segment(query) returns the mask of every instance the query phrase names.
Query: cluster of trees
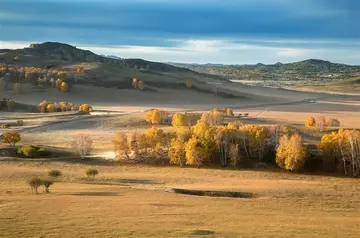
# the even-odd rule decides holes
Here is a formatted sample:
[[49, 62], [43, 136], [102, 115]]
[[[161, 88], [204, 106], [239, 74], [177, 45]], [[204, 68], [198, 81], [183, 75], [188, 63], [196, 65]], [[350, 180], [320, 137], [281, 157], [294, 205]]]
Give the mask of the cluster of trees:
[[165, 124], [168, 122], [169, 118], [168, 112], [157, 109], [149, 109], [145, 114], [145, 119], [147, 123], [152, 124]]
[[[31, 67], [20, 67], [4, 65], [0, 65], [0, 77], [3, 81], [4, 89], [5, 90], [9, 88], [11, 82], [14, 84], [13, 89], [14, 93], [19, 93], [21, 83], [30, 83], [36, 86], [43, 86], [45, 87], [50, 86], [58, 89], [63, 92], [67, 92], [71, 89], [73, 82], [71, 79], [68, 79], [67, 74], [64, 72], [51, 69], [46, 69]], [[81, 70], [83, 73], [84, 68], [78, 67], [83, 69], [77, 69], [77, 71]]]
[[322, 116], [320, 116], [315, 118], [313, 117], [309, 117], [305, 122], [305, 126], [308, 127], [315, 127], [321, 132], [323, 132], [326, 127], [339, 127], [340, 125], [340, 121], [336, 119], [332, 118], [326, 118]]
[[143, 90], [145, 89], [145, 85], [144, 81], [140, 80], [136, 79], [138, 78], [133, 78], [132, 81], [132, 86], [134, 89], [138, 89]]
[[323, 163], [324, 167], [328, 172], [341, 171], [346, 175], [350, 174], [354, 176], [360, 176], [360, 131], [356, 130], [347, 130], [341, 129], [337, 132], [333, 132], [329, 134], [322, 136], [319, 148], [322, 152], [323, 156]]
[[[213, 126], [205, 120], [201, 119], [193, 126], [176, 126], [174, 131], [166, 132], [161, 129], [154, 127], [150, 129], [147, 133], [135, 133], [128, 135], [123, 132], [116, 133], [113, 138], [113, 143], [115, 147], [115, 151], [119, 158], [132, 159], [137, 158], [152, 157], [158, 160], [165, 161], [182, 166], [186, 164], [190, 165], [194, 165], [198, 167], [205, 163], [210, 164], [220, 164], [225, 167], [230, 166], [237, 167], [244, 159], [256, 163], [262, 162], [267, 153], [275, 153], [278, 144], [281, 136], [284, 133], [279, 126], [269, 127], [254, 125], [245, 125], [229, 123], [227, 126]], [[181, 116], [174, 116], [175, 121], [181, 121]]]
[[43, 113], [61, 112], [70, 111], [75, 111], [90, 112], [93, 110], [91, 106], [88, 104], [81, 104], [83, 105], [78, 104], [74, 104], [70, 102], [65, 102], [63, 101], [58, 103], [54, 102], [50, 102], [45, 100], [46, 101], [41, 102], [38, 107], [40, 112]]

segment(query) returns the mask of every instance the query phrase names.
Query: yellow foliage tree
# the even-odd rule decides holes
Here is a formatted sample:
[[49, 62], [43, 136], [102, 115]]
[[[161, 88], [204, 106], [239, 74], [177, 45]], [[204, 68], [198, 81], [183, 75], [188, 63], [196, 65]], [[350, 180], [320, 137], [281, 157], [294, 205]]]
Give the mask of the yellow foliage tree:
[[182, 140], [177, 138], [173, 138], [171, 141], [171, 143], [169, 151], [168, 150], [168, 155], [170, 159], [170, 163], [173, 164], [180, 165], [178, 166], [183, 167], [184, 166], [186, 162], [185, 151], [185, 142]]
[[191, 165], [195, 165], [199, 168], [203, 163], [203, 157], [202, 159], [201, 149], [200, 145], [198, 141], [195, 137], [193, 137], [185, 144], [186, 162], [186, 164]]
[[1, 137], [2, 143], [7, 143], [11, 146], [15, 146], [15, 144], [21, 141], [21, 137], [19, 133], [15, 132], [8, 132], [4, 133]]
[[54, 103], [51, 103], [47, 104], [46, 108], [46, 112], [47, 112], [51, 113], [56, 111], [56, 107], [55, 107]]
[[233, 110], [231, 108], [227, 108], [226, 111], [226, 115], [228, 116], [232, 116], [230, 117], [234, 116]]
[[57, 89], [58, 88], [60, 90], [61, 90], [61, 86], [63, 82], [60, 78], [58, 78], [55, 83]]
[[145, 89], [145, 85], [143, 81], [138, 81], [138, 87], [140, 90], [144, 90]]
[[145, 118], [146, 122], [150, 123], [151, 124], [160, 124], [164, 122], [166, 118], [166, 113], [157, 109], [151, 109], [145, 114]]
[[63, 92], [68, 92], [69, 90], [68, 84], [66, 82], [62, 82], [61, 85], [61, 89], [59, 89]]
[[189, 118], [187, 114], [183, 113], [176, 113], [173, 117], [172, 121], [172, 125], [175, 127], [189, 126]]
[[133, 88], [137, 88], [137, 86], [138, 80], [135, 78], [133, 78], [132, 81], [132, 86]]
[[285, 135], [280, 138], [279, 146], [278, 147], [276, 151], [276, 162], [278, 166], [286, 170], [292, 171], [296, 171], [302, 169], [304, 165], [306, 157], [307, 152], [305, 147], [303, 144], [303, 140], [301, 136], [296, 133], [289, 137]]
[[193, 80], [191, 79], [185, 79], [185, 83], [186, 87], [190, 89], [191, 87], [192, 89], [193, 84]]
[[84, 112], [92, 112], [93, 110], [92, 106], [91, 106], [88, 104], [83, 104], [79, 107], [79, 111]]
[[130, 159], [129, 154], [129, 147], [128, 138], [125, 132], [116, 132], [112, 139], [112, 142], [114, 146], [114, 150], [118, 158], [122, 158], [127, 157], [125, 158]]
[[315, 118], [313, 117], [309, 117], [305, 122], [305, 126], [308, 127], [314, 127], [316, 124]]

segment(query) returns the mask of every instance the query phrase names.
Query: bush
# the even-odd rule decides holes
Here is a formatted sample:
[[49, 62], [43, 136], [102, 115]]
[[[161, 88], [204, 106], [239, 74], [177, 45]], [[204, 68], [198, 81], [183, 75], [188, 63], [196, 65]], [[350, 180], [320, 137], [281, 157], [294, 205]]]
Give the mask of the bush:
[[41, 181], [43, 182], [44, 189], [45, 187], [45, 192], [47, 193], [51, 192], [49, 190], [50, 187], [54, 182], [51, 180], [46, 179], [46, 180]]
[[16, 124], [18, 125], [16, 126], [24, 126], [24, 121], [22, 120], [18, 120]]
[[37, 157], [43, 157], [50, 156], [51, 154], [51, 152], [45, 149], [41, 148], [31, 145], [26, 145], [21, 147], [20, 147], [17, 153], [23, 156], [32, 158]]
[[55, 178], [60, 177], [62, 174], [60, 170], [52, 170], [48, 172], [48, 176]]
[[32, 193], [36, 193], [37, 195], [38, 191], [38, 186], [39, 188], [42, 184], [43, 186], [43, 181], [38, 177], [33, 177], [28, 180], [28, 184], [30, 185], [32, 192]]
[[94, 179], [97, 174], [98, 176], [98, 170], [96, 169], [87, 169], [85, 172], [88, 178]]
[[1, 128], [2, 127], [4, 129], [9, 129], [11, 125], [9, 124], [2, 124]]

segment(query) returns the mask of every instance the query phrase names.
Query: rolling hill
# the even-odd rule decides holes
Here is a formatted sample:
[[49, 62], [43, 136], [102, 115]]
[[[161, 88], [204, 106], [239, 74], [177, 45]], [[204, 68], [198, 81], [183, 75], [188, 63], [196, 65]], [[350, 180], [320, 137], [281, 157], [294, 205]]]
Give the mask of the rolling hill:
[[187, 68], [198, 72], [220, 76], [230, 79], [245, 80], [306, 80], [310, 81], [315, 80], [334, 80], [343, 79], [360, 76], [360, 66], [353, 66], [315, 59], [310, 59], [298, 62], [285, 64], [279, 62], [275, 64], [267, 65], [261, 63], [254, 65], [212, 65], [182, 64], [174, 64], [174, 65]]

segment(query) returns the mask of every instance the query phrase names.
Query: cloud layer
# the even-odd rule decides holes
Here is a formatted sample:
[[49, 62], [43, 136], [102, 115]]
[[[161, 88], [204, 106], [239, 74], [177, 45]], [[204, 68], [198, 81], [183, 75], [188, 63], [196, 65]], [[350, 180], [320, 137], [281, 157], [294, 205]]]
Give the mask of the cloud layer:
[[280, 61], [286, 62], [310, 58], [319, 58], [353, 64], [360, 64], [360, 25], [358, 21], [360, 14], [360, 2], [356, 0], [304, 0], [300, 1], [290, 0], [192, 0], [124, 0], [120, 1], [110, 0], [79, 0], [75, 1], [65, 0], [3, 0], [0, 9], [0, 46], [9, 47], [16, 42], [35, 42], [52, 41], [65, 42], [91, 49], [98, 53], [117, 55], [124, 57], [134, 57], [160, 61], [232, 63], [255, 63], [259, 62], [270, 63]]

